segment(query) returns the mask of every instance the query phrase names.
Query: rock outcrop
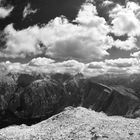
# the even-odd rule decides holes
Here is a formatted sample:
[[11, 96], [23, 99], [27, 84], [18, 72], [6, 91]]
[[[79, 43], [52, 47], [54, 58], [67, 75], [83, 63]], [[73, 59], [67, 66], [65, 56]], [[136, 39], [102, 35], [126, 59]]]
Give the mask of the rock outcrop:
[[30, 126], [23, 125], [17, 126], [11, 126], [0, 130], [0, 139], [3, 140], [107, 140], [139, 140], [140, 138], [139, 125], [140, 127], [140, 120], [138, 119], [127, 119], [123, 117], [113, 116], [109, 117], [107, 116], [103, 113], [97, 113], [97, 112], [80, 107], [76, 108], [67, 108], [62, 112], [56, 115], [52, 116], [52, 117], [37, 124]]
[[83, 75], [79, 74], [75, 76], [71, 76], [66, 74], [65, 75], [59, 74], [49, 76], [45, 76], [45, 79], [41, 76], [37, 76], [25, 74], [13, 75], [10, 74], [2, 78], [0, 82], [0, 126], [1, 128], [11, 124], [20, 124], [22, 123], [30, 125], [31, 124], [36, 123], [60, 112], [66, 107], [71, 106], [82, 106], [86, 108], [90, 108], [98, 112], [104, 112], [108, 115], [119, 115], [134, 118], [140, 116], [140, 99], [129, 89], [121, 87], [118, 88], [114, 87], [109, 87], [99, 83], [94, 82], [91, 78], [84, 78]]

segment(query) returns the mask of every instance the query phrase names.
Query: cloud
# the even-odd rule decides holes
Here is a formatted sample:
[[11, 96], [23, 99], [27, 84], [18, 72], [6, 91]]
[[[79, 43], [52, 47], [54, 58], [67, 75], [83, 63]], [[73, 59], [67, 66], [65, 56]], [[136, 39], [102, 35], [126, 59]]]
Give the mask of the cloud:
[[140, 73], [139, 70], [140, 72], [140, 66], [139, 61], [135, 58], [121, 58], [117, 59], [110, 59], [102, 61], [97, 62], [93, 62], [86, 64], [86, 68], [84, 69], [84, 73], [87, 75], [92, 76], [96, 75], [113, 74], [122, 74], [126, 75], [127, 74]]
[[112, 23], [113, 27], [112, 29], [114, 34], [119, 36], [127, 34], [130, 36], [140, 35], [140, 22], [138, 18], [137, 19], [137, 15], [139, 12], [140, 6], [133, 2], [128, 2], [126, 6], [127, 7], [121, 6], [118, 4], [117, 5], [110, 13], [110, 17], [113, 18]]
[[117, 4], [115, 8], [109, 12], [109, 15], [112, 20], [111, 22], [112, 26], [112, 30], [111, 31], [114, 35], [119, 36], [127, 35], [128, 37], [129, 38], [123, 41], [118, 39], [119, 40], [114, 41], [114, 46], [123, 50], [127, 50], [126, 51], [135, 49], [139, 49], [140, 43], [140, 17], [139, 19], [140, 12], [140, 8], [139, 4], [138, 4], [134, 2], [128, 2], [127, 1], [126, 6], [122, 6], [118, 4]]
[[89, 69], [102, 69], [105, 65], [105, 63], [101, 61], [102, 62], [98, 62], [94, 61], [96, 62], [92, 62], [88, 64], [87, 65]]
[[36, 55], [42, 53], [42, 51], [38, 44], [39, 44], [38, 39], [36, 36], [36, 32], [38, 31], [38, 27], [35, 26], [35, 27], [30, 28], [30, 27], [26, 29], [19, 31], [17, 31], [14, 29], [12, 24], [9, 25], [5, 28], [4, 33], [7, 35], [6, 38], [7, 39], [6, 44], [7, 47], [1, 51], [0, 56], [3, 57], [10, 57], [14, 58], [19, 57], [23, 57], [23, 58], [27, 56], [25, 55]]
[[23, 14], [23, 18], [25, 18], [29, 15], [31, 14], [35, 14], [37, 11], [37, 9], [33, 10], [31, 7], [31, 4], [29, 2], [25, 8], [24, 7]]
[[[78, 23], [88, 25], [93, 23], [91, 22], [95, 23], [95, 19], [94, 21], [93, 17], [97, 18], [99, 18], [94, 15], [97, 15], [97, 11], [96, 7], [89, 3], [85, 3], [87, 4], [82, 5], [81, 9], [80, 9], [76, 19], [73, 21], [76, 21]], [[103, 18], [98, 17], [101, 19]]]
[[114, 1], [107, 0], [103, 1], [102, 5], [105, 6], [111, 5], [115, 3], [112, 2]]
[[59, 70], [59, 72], [68, 73], [74, 74], [79, 73], [83, 73], [84, 67], [85, 69], [85, 64], [77, 61], [75, 60], [69, 60], [67, 61], [56, 63], [56, 68], [60, 69]]
[[126, 6], [129, 10], [130, 9], [136, 13], [138, 13], [140, 9], [140, 7], [138, 3], [130, 1], [128, 1]]
[[85, 64], [86, 63], [79, 62], [75, 60], [69, 60], [60, 62], [56, 62], [55, 60], [48, 58], [47, 58], [40, 57], [32, 59], [29, 63], [23, 64], [22, 64], [18, 62], [12, 63], [8, 61], [6, 62], [1, 62], [0, 65], [1, 66], [0, 68], [3, 69], [3, 72], [12, 72], [31, 73], [65, 73], [76, 74], [80, 72], [87, 76], [94, 76], [106, 74], [122, 74], [126, 75], [127, 74], [140, 73], [140, 66], [139, 61], [135, 58], [125, 58], [113, 59], [102, 61], [98, 61], [100, 62], [95, 61]]
[[18, 72], [16, 73], [20, 72], [25, 71], [25, 70], [27, 66], [27, 64], [22, 64], [19, 62], [15, 62], [13, 63], [9, 61], [5, 61], [7, 62], [1, 62], [0, 65], [1, 69], [0, 70], [4, 73], [2, 74], [10, 72], [16, 72], [14, 73]]
[[117, 48], [122, 49], [120, 50], [124, 50], [128, 51], [126, 50], [138, 49], [138, 47], [136, 43], [138, 43], [136, 38], [132, 36], [131, 37], [127, 37], [129, 38], [123, 41], [118, 39], [115, 41], [114, 42], [114, 46]]
[[28, 66], [46, 66], [55, 62], [55, 60], [51, 60], [53, 59], [42, 57], [44, 58], [39, 57], [37, 58], [35, 58], [31, 60], [28, 64], [30, 65]]
[[[140, 25], [139, 16], [140, 6], [133, 2], [127, 2], [126, 7], [117, 4], [117, 6], [111, 10], [109, 14], [112, 21], [112, 25], [109, 25], [103, 17], [98, 16], [97, 10], [95, 6], [89, 2], [82, 5], [78, 13], [76, 18], [70, 23], [67, 18], [63, 16], [57, 17], [53, 19], [47, 24], [39, 26], [37, 25], [31, 26], [25, 29], [20, 30], [16, 30], [13, 25], [14, 24], [9, 24], [4, 30], [5, 37], [6, 41], [6, 48], [0, 50], [0, 57], [13, 58], [19, 58], [17, 57], [25, 58], [28, 56], [34, 57], [35, 56], [41, 56], [48, 57], [51, 59], [62, 61], [70, 60], [74, 60], [88, 63], [93, 61], [97, 61], [97, 59], [102, 59], [106, 56], [110, 56], [108, 50], [114, 46], [119, 49], [128, 51], [135, 49], [139, 50], [140, 42], [140, 34], [139, 36], [140, 29]], [[117, 36], [127, 35], [129, 37], [125, 40], [115, 40], [108, 34], [112, 31]], [[27, 14], [31, 9], [31, 5], [29, 4], [25, 7]], [[108, 3], [110, 1], [104, 1]]]
[[94, 3], [94, 0], [86, 0], [86, 3]]
[[10, 15], [10, 14], [14, 8], [13, 6], [8, 6], [10, 7], [0, 7], [0, 19], [6, 18], [6, 17]]
[[64, 60], [69, 59], [69, 58], [84, 61], [91, 61], [95, 59], [100, 59], [109, 54], [107, 50], [112, 47], [112, 45], [113, 39], [107, 35], [109, 33], [110, 29], [106, 22], [104, 18], [98, 16], [96, 10], [95, 6], [92, 6], [94, 5], [87, 3], [89, 4], [84, 4], [78, 14], [75, 20], [76, 24], [69, 23], [67, 19], [63, 16], [59, 17], [57, 17], [49, 22], [47, 25], [43, 25], [42, 27], [37, 26], [37, 25], [21, 30], [15, 30], [12, 24], [8, 25], [5, 29], [4, 31], [7, 36], [6, 35], [7, 42], [6, 44], [7, 48], [2, 51], [0, 55], [2, 57], [14, 57], [12, 58], [20, 57], [24, 57], [28, 56], [26, 55], [35, 56], [39, 54], [44, 54], [52, 58]]
[[116, 59], [112, 60], [114, 59], [106, 60], [105, 59], [105, 63], [108, 67], [109, 66], [120, 68], [125, 67], [130, 67], [138, 63], [137, 59], [131, 58], [118, 58], [120, 59]]
[[112, 74], [120, 74], [124, 75], [129, 74], [139, 73], [140, 69], [140, 65], [137, 59], [135, 58], [120, 58], [118, 59], [111, 60], [107, 60], [105, 61], [107, 68], [107, 73]]
[[138, 52], [131, 53], [131, 56], [139, 59], [140, 57], [140, 51], [136, 51]]
[[85, 64], [83, 63], [81, 63], [75, 60], [71, 60], [60, 62], [56, 62], [55, 60], [48, 58], [44, 58], [38, 57], [33, 59], [29, 62], [25, 64], [22, 64], [18, 62], [12, 63], [8, 61], [5, 62], [1, 62], [0, 64], [1, 68], [4, 68], [2, 69], [9, 72], [13, 72], [28, 73], [58, 73], [56, 72], [61, 73], [68, 73], [75, 74], [79, 72], [83, 72], [83, 71]]
[[[127, 2], [126, 7], [117, 4], [115, 8], [111, 7], [109, 14], [111, 22], [112, 21], [110, 26], [104, 18], [99, 16], [96, 7], [89, 2], [84, 4], [83, 4], [77, 15], [77, 17], [71, 22], [64, 16], [57, 17], [53, 19], [46, 24], [42, 25], [35, 25], [21, 30], [17, 30], [14, 28], [14, 24], [9, 24], [4, 30], [5, 37], [6, 41], [6, 48], [0, 49], [0, 57], [13, 58], [19, 58], [17, 57], [25, 58], [28, 56], [34, 57], [40, 56], [44, 56], [44, 58], [40, 57], [32, 59], [29, 63], [25, 64], [18, 63], [12, 63], [8, 61], [0, 64], [3, 67], [9, 71], [22, 72], [42, 72], [49, 73], [62, 72], [60, 73], [68, 72], [74, 74], [78, 72], [81, 72], [89, 76], [93, 76], [105, 74], [124, 74], [139, 73], [140, 69], [139, 63], [137, 58], [140, 56], [139, 45], [140, 47], [140, 7], [137, 3], [131, 2]], [[103, 61], [102, 59], [109, 54], [108, 50], [114, 46], [122, 50], [130, 51], [131, 50], [137, 50], [137, 52], [131, 53], [131, 58], [108, 59]], [[37, 12], [33, 10], [32, 11], [30, 3], [25, 8], [23, 12], [23, 17], [26, 18], [30, 14]], [[116, 36], [128, 36], [127, 40], [121, 40], [119, 39], [115, 40], [108, 34], [111, 32]], [[112, 2], [107, 0], [102, 3], [109, 6]]]
[[55, 60], [48, 58], [44, 58], [38, 57], [40, 58], [36, 58], [32, 60], [28, 63], [28, 66], [33, 67], [35, 68], [35, 72], [37, 67], [38, 67], [38, 70], [36, 71], [40, 71], [40, 70], [44, 72], [53, 73], [59, 72], [62, 73], [66, 73], [66, 72], [68, 73], [75, 74], [79, 72], [83, 72], [82, 71], [84, 67], [84, 63], [81, 63], [75, 60], [71, 60], [60, 62], [55, 62]]

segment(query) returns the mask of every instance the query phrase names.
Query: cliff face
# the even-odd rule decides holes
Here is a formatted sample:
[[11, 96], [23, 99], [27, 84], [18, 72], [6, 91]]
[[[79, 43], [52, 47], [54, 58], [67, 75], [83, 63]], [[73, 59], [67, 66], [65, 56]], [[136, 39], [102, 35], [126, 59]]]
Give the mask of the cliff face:
[[119, 88], [108, 87], [104, 85], [97, 83], [90, 79], [85, 78], [81, 75], [77, 75], [73, 77], [68, 75], [62, 76], [64, 75], [56, 75], [46, 76], [44, 79], [40, 76], [34, 76], [26, 74], [20, 74], [18, 75], [9, 75], [1, 79], [0, 86], [0, 127], [3, 127], [7, 125], [24, 123], [29, 124], [35, 123], [42, 120], [47, 118], [61, 111], [68, 106], [82, 106], [86, 108], [90, 108], [98, 112], [102, 111], [109, 115], [120, 115], [128, 117], [140, 117], [140, 100], [135, 94], [128, 90], [124, 90], [123, 87]]
[[106, 113], [108, 115], [120, 115], [128, 117], [139, 117], [140, 114], [138, 112], [140, 105], [140, 99], [131, 92], [127, 91], [127, 92], [120, 89], [120, 91], [115, 88], [111, 88], [101, 84], [93, 82], [91, 79], [81, 79], [78, 81], [77, 81], [74, 79], [73, 81], [69, 81], [67, 84], [67, 93], [71, 93], [70, 97], [68, 97], [72, 100], [73, 98], [73, 103], [70, 104], [75, 104], [75, 102], [82, 106], [86, 108], [90, 108], [94, 110], [99, 112], [102, 111]]

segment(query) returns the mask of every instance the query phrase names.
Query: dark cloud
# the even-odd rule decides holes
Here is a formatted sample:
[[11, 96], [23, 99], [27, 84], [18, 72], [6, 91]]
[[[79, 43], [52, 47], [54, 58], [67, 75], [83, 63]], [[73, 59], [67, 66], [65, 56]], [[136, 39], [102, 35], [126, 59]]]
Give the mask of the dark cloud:
[[118, 39], [122, 41], [124, 41], [128, 39], [128, 35], [127, 34], [119, 36], [117, 36], [113, 33], [109, 33], [109, 35], [113, 37], [114, 40], [118, 40]]
[[[44, 24], [49, 22], [50, 20], [62, 15], [66, 16], [69, 20], [74, 20], [81, 6], [85, 1], [86, 0], [8, 0], [6, 1], [8, 2], [3, 5], [9, 4], [13, 6], [14, 6], [14, 10], [12, 11], [11, 16], [4, 19], [0, 21], [1, 24], [0, 29], [3, 29], [7, 25], [11, 23], [14, 23], [14, 27], [17, 29], [21, 29], [26, 28], [29, 26], [31, 26], [37, 24]], [[23, 21], [23, 12], [28, 3], [30, 3], [33, 10], [36, 9], [38, 10], [36, 14], [33, 15], [29, 18], [25, 18]]]
[[[4, 19], [0, 19], [0, 23], [1, 23], [0, 27], [1, 31], [7, 25], [11, 23], [14, 23], [14, 27], [17, 29], [21, 29], [26, 28], [33, 25], [38, 24], [45, 24], [52, 19], [53, 19], [56, 17], [63, 15], [65, 16], [71, 21], [75, 18], [81, 6], [86, 0], [8, 0], [4, 0], [3, 2], [2, 0], [2, 5], [5, 6], [10, 5], [14, 6], [14, 8], [10, 16]], [[125, 5], [127, 0], [109, 0], [113, 3], [106, 6], [103, 5], [103, 3], [107, 0], [94, 0], [93, 4], [96, 5], [98, 14], [100, 17], [104, 17], [106, 20], [106, 21], [110, 22], [110, 20], [108, 12], [110, 10], [118, 3], [122, 5]], [[23, 20], [23, 12], [27, 4], [31, 4], [32, 10], [38, 10], [35, 14], [28, 17]], [[134, 1], [138, 2], [139, 1], [133, 0]]]
[[128, 51], [118, 49], [120, 48], [113, 47], [112, 48], [108, 50], [108, 52], [110, 55], [108, 58], [108, 59], [113, 58], [111, 59], [124, 58], [129, 58], [130, 57], [130, 53], [133, 51]]

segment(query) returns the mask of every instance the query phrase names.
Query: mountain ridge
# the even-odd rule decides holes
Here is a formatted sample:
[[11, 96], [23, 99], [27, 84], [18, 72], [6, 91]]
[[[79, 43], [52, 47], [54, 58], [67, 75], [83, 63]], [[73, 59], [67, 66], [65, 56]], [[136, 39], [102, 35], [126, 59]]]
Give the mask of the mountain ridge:
[[50, 118], [39, 123], [31, 126], [22, 125], [18, 126], [11, 126], [0, 130], [0, 139], [4, 140], [8, 140], [12, 139], [17, 140], [48, 140], [52, 139], [59, 140], [102, 140], [106, 139], [111, 140], [116, 140], [120, 139], [127, 140], [138, 140], [140, 139], [140, 135], [139, 128], [140, 123], [139, 119], [130, 119], [118, 116], [113, 116], [109, 117], [103, 113], [98, 113], [92, 110], [87, 109], [82, 107], [72, 108], [74, 107], [68, 107], [62, 112], [51, 117]]
[[104, 84], [97, 81], [92, 78], [88, 78], [83, 75], [79, 73], [77, 75], [73, 76], [69, 74], [61, 74], [55, 73], [57, 74], [53, 74], [44, 76], [40, 75], [20, 74], [14, 74], [16, 75], [9, 74], [3, 77], [2, 78], [0, 84], [0, 122], [1, 120], [0, 127], [2, 128], [9, 125], [14, 124], [21, 124], [23, 123], [29, 125], [39, 122], [52, 116], [64, 110], [65, 107], [72, 106], [76, 107], [81, 106], [86, 108], [90, 108], [98, 112], [104, 111], [108, 115], [118, 115], [133, 118], [140, 117], [140, 98], [133, 93], [130, 89], [123, 87], [112, 87]]

